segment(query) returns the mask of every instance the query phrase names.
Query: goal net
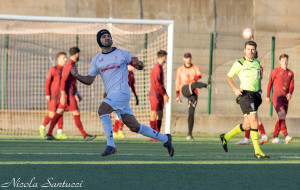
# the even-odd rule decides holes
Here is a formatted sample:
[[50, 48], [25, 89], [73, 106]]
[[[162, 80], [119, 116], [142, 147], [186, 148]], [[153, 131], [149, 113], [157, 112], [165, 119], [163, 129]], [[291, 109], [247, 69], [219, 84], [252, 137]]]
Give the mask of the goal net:
[[[42, 124], [45, 117], [48, 113], [48, 105], [45, 99], [45, 81], [49, 68], [57, 64], [56, 57], [56, 53], [63, 51], [68, 53], [69, 48], [76, 46], [81, 50], [78, 66], [79, 73], [87, 76], [92, 58], [101, 51], [96, 41], [96, 35], [99, 30], [103, 29], [107, 29], [111, 32], [114, 44], [113, 46], [127, 50], [134, 56], [136, 56], [145, 63], [145, 69], [142, 71], [134, 70], [136, 92], [139, 98], [139, 105], [135, 105], [135, 98], [133, 95], [130, 104], [137, 119], [141, 123], [149, 125], [150, 107], [148, 95], [150, 87], [150, 73], [157, 60], [156, 54], [160, 49], [168, 51], [168, 63], [164, 65], [165, 83], [169, 96], [171, 97], [172, 79], [173, 21], [167, 21], [120, 19], [104, 19], [82, 18], [58, 17], [40, 17], [5, 15], [0, 15], [0, 57], [1, 61], [0, 74], [1, 85], [0, 92], [0, 135], [38, 135], [38, 127]], [[81, 119], [84, 129], [91, 134], [103, 134], [102, 125], [97, 113], [98, 108], [103, 100], [104, 89], [101, 77], [99, 75], [91, 86], [87, 86], [77, 82], [78, 89], [83, 97], [82, 101], [78, 103], [81, 115]], [[72, 113], [65, 111], [63, 121], [63, 130], [68, 135], [81, 135], [75, 124]], [[166, 107], [162, 128], [165, 132], [170, 132], [171, 109], [171, 102]], [[130, 135], [129, 129], [125, 127], [124, 132]], [[112, 114], [113, 122], [116, 116]]]

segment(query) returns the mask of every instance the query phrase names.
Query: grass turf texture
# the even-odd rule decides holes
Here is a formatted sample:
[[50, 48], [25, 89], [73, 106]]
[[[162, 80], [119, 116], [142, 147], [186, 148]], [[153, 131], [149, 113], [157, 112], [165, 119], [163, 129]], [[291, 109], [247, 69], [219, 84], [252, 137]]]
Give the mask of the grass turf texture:
[[[74, 137], [70, 139], [57, 141], [48, 141], [42, 140], [37, 137], [0, 136], [0, 187], [3, 183], [20, 178], [20, 182], [27, 183], [35, 176], [34, 183], [40, 185], [48, 183], [49, 177], [52, 184], [65, 182], [70, 183], [82, 183], [82, 188], [75, 189], [159, 189], [283, 189], [298, 189], [300, 184], [300, 137], [295, 138], [290, 144], [274, 144], [268, 143], [263, 145], [262, 149], [266, 154], [271, 156], [271, 160], [258, 160], [254, 158], [253, 146], [240, 146], [233, 144], [240, 140], [243, 136], [234, 137], [229, 143], [229, 152], [225, 154], [218, 135], [195, 135], [195, 141], [187, 141], [183, 135], [178, 134], [173, 136], [173, 144], [175, 148], [175, 157], [167, 157], [167, 151], [160, 142], [152, 142], [147, 138], [127, 138], [123, 140], [116, 140], [116, 145], [119, 153], [106, 157], [101, 157], [101, 153], [105, 148], [107, 140], [103, 137], [97, 137], [94, 141], [84, 142], [81, 137]], [[18, 189], [11, 186], [7, 189]], [[53, 188], [57, 189], [71, 189], [69, 188]]]

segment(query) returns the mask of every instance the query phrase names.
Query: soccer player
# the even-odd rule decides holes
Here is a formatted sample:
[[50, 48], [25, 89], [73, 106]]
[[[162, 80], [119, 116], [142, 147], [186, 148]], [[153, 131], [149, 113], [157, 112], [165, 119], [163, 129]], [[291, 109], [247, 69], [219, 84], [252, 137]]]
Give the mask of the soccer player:
[[289, 143], [293, 138], [288, 135], [285, 120], [288, 109], [288, 104], [292, 97], [292, 95], [294, 88], [294, 74], [291, 70], [287, 68], [288, 64], [288, 60], [289, 56], [286, 54], [282, 54], [279, 58], [280, 67], [277, 68], [272, 71], [270, 76], [268, 85], [267, 90], [266, 102], [269, 103], [270, 101], [270, 93], [273, 83], [274, 85], [274, 90], [272, 95], [272, 99], [273, 105], [278, 115], [277, 120], [275, 127], [274, 135], [271, 141], [273, 143], [279, 143], [283, 142], [277, 137], [281, 129], [281, 131], [285, 138], [285, 143]]
[[84, 138], [85, 141], [89, 141], [94, 139], [97, 136], [87, 134], [83, 128], [80, 118], [80, 113], [78, 107], [77, 102], [81, 101], [82, 97], [81, 96], [77, 90], [76, 83], [76, 78], [73, 77], [70, 73], [72, 67], [76, 67], [75, 63], [79, 61], [79, 55], [80, 49], [76, 47], [72, 47], [69, 51], [70, 55], [70, 59], [64, 67], [62, 72], [62, 76], [60, 86], [61, 93], [60, 98], [60, 103], [56, 112], [50, 124], [50, 126], [47, 134], [45, 138], [47, 140], [57, 140], [53, 137], [52, 132], [55, 126], [58, 121], [62, 116], [65, 110], [66, 111], [71, 111], [74, 116], [74, 120], [76, 125]]
[[[128, 84], [130, 87], [136, 99], [136, 105], [139, 105], [139, 101], [135, 88], [134, 83], [135, 85], [135, 80], [133, 71], [134, 69], [135, 68], [130, 65], [128, 65]], [[113, 136], [116, 138], [125, 138], [125, 136], [123, 130], [123, 125], [124, 125], [120, 119], [116, 115], [115, 124], [113, 130]]]
[[[257, 112], [258, 108], [262, 101], [259, 91], [261, 77], [260, 74], [260, 62], [254, 58], [256, 50], [257, 44], [253, 41], [246, 41], [244, 48], [245, 57], [234, 63], [231, 68], [227, 75], [226, 80], [229, 85], [232, 89], [235, 95], [240, 97], [239, 103], [242, 111], [244, 115], [244, 120], [243, 125], [239, 124], [226, 134], [221, 134], [220, 137], [224, 151], [228, 152], [227, 144], [232, 137], [246, 130], [250, 130], [250, 135], [254, 148], [255, 153], [253, 157], [260, 159], [268, 159], [271, 157], [264, 154], [260, 148], [258, 141], [258, 119]], [[237, 73], [240, 80], [240, 88], [236, 87], [232, 79]]]
[[[151, 107], [150, 118], [150, 127], [154, 130], [160, 132], [162, 122], [164, 102], [168, 103], [169, 99], [169, 97], [166, 92], [166, 90], [164, 86], [164, 74], [162, 66], [166, 63], [167, 57], [167, 52], [163, 50], [161, 50], [157, 52], [157, 54], [158, 60], [155, 66], [152, 68], [150, 77], [150, 81], [151, 85], [149, 93], [149, 98]], [[154, 138], [150, 138], [151, 141], [158, 141], [158, 140]]]
[[183, 57], [183, 59], [184, 65], [180, 66], [181, 67], [177, 68], [175, 84], [176, 94], [177, 103], [181, 104], [182, 102], [180, 98], [180, 91], [182, 95], [188, 99], [188, 106], [189, 110], [188, 119], [188, 134], [186, 138], [188, 140], [194, 140], [194, 138], [192, 134], [194, 123], [195, 108], [196, 108], [198, 97], [198, 93], [197, 88], [201, 88], [206, 87], [208, 85], [201, 82], [197, 82], [197, 80], [202, 78], [202, 73], [200, 67], [197, 65], [193, 65], [192, 62], [192, 57], [190, 53], [185, 53]]
[[98, 111], [99, 116], [102, 122], [103, 127], [107, 140], [107, 146], [101, 156], [106, 156], [117, 153], [117, 149], [115, 145], [113, 137], [112, 122], [109, 114], [114, 111], [125, 125], [129, 127], [131, 131], [138, 133], [151, 138], [155, 138], [163, 142], [163, 146], [167, 148], [169, 156], [173, 156], [174, 150], [172, 143], [171, 135], [169, 134], [164, 135], [156, 131], [145, 125], [138, 123], [133, 113], [129, 104], [131, 94], [128, 82], [128, 72], [127, 65], [131, 65], [141, 71], [144, 67], [143, 62], [139, 61], [137, 57], [133, 57], [128, 51], [114, 47], [112, 47], [113, 42], [112, 37], [109, 31], [104, 29], [97, 33], [97, 42], [101, 49], [103, 50], [92, 59], [90, 70], [87, 76], [79, 75], [76, 67], [72, 68], [71, 72], [74, 77], [81, 82], [87, 85], [91, 85], [98, 74], [101, 75], [107, 96], [101, 104]]
[[[54, 116], [57, 108], [59, 104], [60, 96], [60, 86], [61, 76], [62, 70], [67, 61], [66, 54], [65, 52], [60, 52], [56, 54], [57, 60], [57, 65], [54, 66], [50, 68], [47, 77], [46, 76], [45, 89], [46, 99], [48, 103], [48, 109], [49, 113], [48, 114], [45, 118], [43, 123], [39, 128], [40, 136], [45, 139], [46, 133], [45, 128], [46, 126], [51, 120]], [[59, 139], [67, 139], [68, 137], [62, 132], [63, 118], [62, 116], [58, 121], [58, 133], [56, 138]]]
[[[258, 129], [262, 136], [260, 142], [259, 140], [259, 145], [263, 145], [263, 144], [268, 142], [269, 141], [268, 137], [265, 132], [263, 125], [260, 118], [258, 116]], [[249, 141], [250, 135], [250, 130], [246, 130], [245, 132], [245, 136], [244, 139], [236, 143], [236, 145], [249, 145], [250, 143], [250, 139]], [[263, 68], [264, 67], [260, 66], [260, 75], [261, 81], [263, 78]], [[254, 58], [257, 59], [258, 57], [258, 52], [256, 51], [254, 55]], [[239, 97], [238, 97], [236, 102], [239, 104]], [[260, 90], [261, 88], [261, 82], [260, 84]], [[259, 91], [261, 95], [261, 93], [263, 91]]]

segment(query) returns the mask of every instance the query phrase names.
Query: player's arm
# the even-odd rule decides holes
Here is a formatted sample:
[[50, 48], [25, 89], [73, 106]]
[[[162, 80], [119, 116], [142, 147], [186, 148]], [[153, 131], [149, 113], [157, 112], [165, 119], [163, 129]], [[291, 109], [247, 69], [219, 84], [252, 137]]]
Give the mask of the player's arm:
[[144, 66], [144, 65], [145, 64], [136, 57], [131, 57], [131, 60], [130, 65], [137, 69], [138, 70], [143, 70]]
[[240, 67], [239, 63], [235, 62], [237, 63], [234, 63], [232, 67], [228, 73], [226, 77], [226, 80], [228, 84], [232, 89], [234, 92], [236, 96], [242, 95], [242, 90], [238, 88], [237, 88], [232, 79], [234, 76], [235, 75], [238, 73], [239, 73], [241, 66]]
[[294, 74], [292, 74], [291, 80], [289, 86], [289, 92], [286, 96], [288, 101], [289, 100], [292, 98], [292, 94], [294, 90]]
[[62, 71], [62, 76], [60, 84], [61, 91], [60, 104], [63, 105], [65, 104], [66, 100], [65, 98], [66, 94], [65, 90], [66, 82], [70, 73], [70, 69], [72, 69], [68, 66], [65, 66]]
[[178, 67], [176, 74], [175, 85], [176, 95], [176, 99], [177, 103], [180, 103], [178, 104], [182, 103], [182, 100], [180, 98], [180, 89], [181, 79], [180, 70]]
[[52, 73], [52, 69], [50, 68], [46, 78], [45, 85], [45, 95], [46, 95], [45, 97], [47, 101], [50, 101], [50, 89], [52, 81], [52, 77], [53, 77]]
[[166, 92], [166, 90], [163, 84], [163, 81], [161, 81], [160, 72], [159, 70], [156, 70], [153, 72], [154, 76], [153, 76], [155, 87], [156, 85], [156, 89], [158, 89], [159, 95], [160, 93], [163, 97], [165, 102], [168, 103], [168, 100], [169, 98]]
[[269, 103], [270, 103], [270, 94], [271, 90], [275, 77], [276, 74], [274, 69], [271, 73], [268, 84], [267, 89], [266, 98], [266, 102]]
[[135, 96], [136, 100], [136, 105], [139, 105], [139, 100], [135, 89], [135, 85], [133, 84], [135, 84], [135, 80], [134, 75], [132, 79], [133, 81], [130, 87], [131, 87], [131, 89]]
[[92, 76], [90, 75], [84, 76], [79, 74], [78, 71], [76, 67], [72, 67], [71, 72], [71, 73], [76, 79], [82, 83], [87, 85], [91, 85], [93, 82], [96, 76]]
[[202, 74], [201, 69], [199, 66], [195, 66], [195, 70], [196, 70], [194, 78], [195, 81], [197, 81], [197, 80], [202, 78]]

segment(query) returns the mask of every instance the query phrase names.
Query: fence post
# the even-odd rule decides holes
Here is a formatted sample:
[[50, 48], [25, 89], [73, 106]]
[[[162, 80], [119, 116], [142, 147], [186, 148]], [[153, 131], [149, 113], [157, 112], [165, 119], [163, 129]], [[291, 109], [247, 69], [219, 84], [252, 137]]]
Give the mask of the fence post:
[[[211, 81], [212, 69], [213, 53], [213, 47], [214, 35], [212, 32], [210, 35], [210, 50], [209, 65], [209, 81]], [[211, 113], [211, 87], [212, 89], [211, 85], [212, 84], [208, 85], [208, 98], [207, 113], [209, 116]]]
[[[274, 68], [274, 63], [275, 47], [275, 37], [272, 37], [272, 45], [271, 60], [271, 73]], [[273, 109], [272, 98], [273, 86], [272, 86], [270, 94], [270, 103], [269, 112], [269, 116], [272, 116], [273, 114]]]

